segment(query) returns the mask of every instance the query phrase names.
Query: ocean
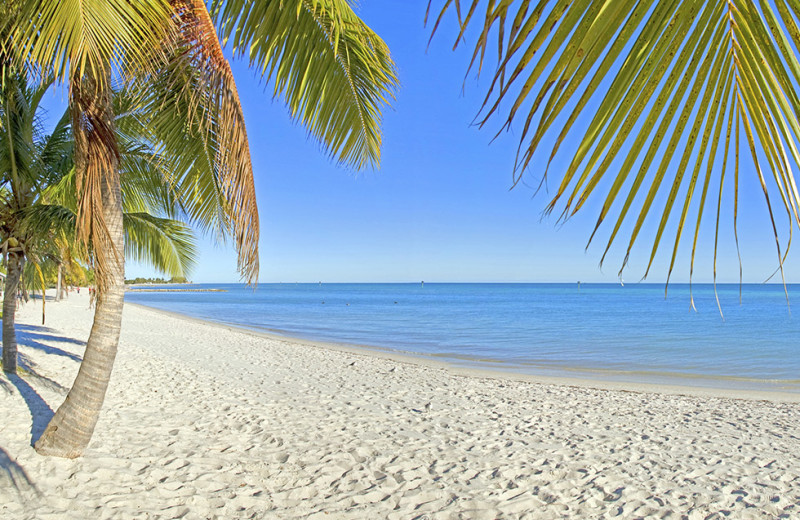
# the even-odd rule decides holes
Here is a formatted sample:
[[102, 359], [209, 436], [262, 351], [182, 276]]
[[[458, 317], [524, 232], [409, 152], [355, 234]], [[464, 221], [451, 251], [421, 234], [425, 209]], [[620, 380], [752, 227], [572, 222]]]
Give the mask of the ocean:
[[[239, 284], [197, 284], [190, 288], [221, 289], [225, 292], [128, 292], [126, 301], [199, 318], [285, 336], [430, 356], [459, 365], [522, 373], [623, 381], [800, 392], [800, 320], [792, 315], [781, 285], [743, 285], [740, 306], [738, 285], [717, 285], [724, 318], [720, 315], [711, 284], [694, 284], [693, 291], [697, 312], [691, 309], [688, 285], [672, 284], [665, 300], [663, 284], [478, 284], [422, 283], [406, 284], [259, 284], [256, 289]], [[800, 302], [800, 286], [788, 286], [790, 302]]]

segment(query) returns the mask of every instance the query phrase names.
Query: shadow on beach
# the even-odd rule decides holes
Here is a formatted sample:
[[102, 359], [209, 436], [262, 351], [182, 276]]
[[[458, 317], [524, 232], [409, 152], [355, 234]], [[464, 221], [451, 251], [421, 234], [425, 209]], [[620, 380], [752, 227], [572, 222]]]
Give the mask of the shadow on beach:
[[23, 353], [19, 352], [18, 355], [18, 365], [26, 372], [26, 376], [47, 388], [61, 394], [66, 394], [68, 388], [56, 381], [37, 372], [38, 365], [31, 360], [30, 357]]
[[22, 345], [38, 350], [48, 354], [63, 356], [78, 362], [82, 361], [82, 357], [78, 355], [64, 350], [60, 348], [44, 344], [40, 341], [51, 341], [77, 345], [85, 346], [85, 342], [48, 333], [52, 330], [43, 326], [21, 325], [16, 325], [17, 342]]
[[86, 341], [83, 341], [58, 335], [58, 331], [49, 327], [40, 325], [34, 325], [15, 323], [15, 329], [18, 333], [21, 332], [29, 333], [42, 339], [80, 345], [84, 345]]
[[24, 496], [31, 492], [38, 495], [39, 491], [29, 477], [22, 466], [21, 466], [12, 458], [8, 454], [1, 446], [0, 449], [0, 486], [5, 487], [13, 487], [19, 494]]
[[[28, 300], [18, 300], [18, 303], [23, 305], [33, 303], [41, 302], [42, 298], [41, 294], [28, 294]], [[45, 303], [53, 302], [57, 301], [54, 295], [47, 295], [45, 299]]]
[[[54, 414], [52, 409], [30, 383], [17, 374], [5, 374], [4, 378], [0, 377], [0, 389], [10, 394], [16, 389], [24, 400], [31, 414], [31, 445], [35, 444]], [[86, 343], [70, 338], [65, 338], [58, 335], [51, 329], [41, 326], [17, 324], [16, 329], [17, 341], [19, 345], [41, 351], [47, 354], [61, 356], [77, 362], [82, 362], [82, 357], [78, 355], [53, 346], [42, 343], [41, 341], [58, 342], [81, 345]], [[22, 352], [18, 352], [18, 365], [24, 372], [25, 378], [40, 386], [62, 394], [66, 393], [68, 389], [56, 381], [37, 372], [37, 366], [30, 357]]]
[[[47, 403], [30, 384], [18, 375], [14, 374], [6, 374], [6, 378], [16, 387], [18, 392], [24, 399], [30, 411], [32, 420], [31, 427], [31, 445], [34, 445], [55, 413]], [[44, 377], [36, 375], [35, 377]], [[33, 374], [35, 372], [29, 371]]]

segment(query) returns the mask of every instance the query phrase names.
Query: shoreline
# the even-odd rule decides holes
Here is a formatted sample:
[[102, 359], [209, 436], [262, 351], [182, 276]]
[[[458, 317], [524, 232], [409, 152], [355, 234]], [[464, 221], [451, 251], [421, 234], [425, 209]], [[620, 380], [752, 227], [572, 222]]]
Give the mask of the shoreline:
[[[170, 311], [135, 302], [125, 302], [125, 306], [130, 305], [172, 317], [274, 340], [284, 341], [292, 344], [327, 349], [350, 354], [383, 359], [430, 368], [444, 369], [454, 375], [461, 376], [600, 390], [735, 399], [789, 403], [800, 403], [800, 384], [796, 392], [774, 389], [758, 388], [772, 384], [767, 381], [737, 380], [689, 375], [664, 374], [662, 383], [624, 379], [631, 373], [579, 368], [561, 367], [552, 369], [553, 375], [516, 371], [511, 365], [508, 369], [489, 367], [493, 360], [475, 360], [464, 358], [465, 364], [455, 364], [452, 358], [370, 345], [339, 343], [334, 341], [316, 340], [270, 332], [226, 322], [200, 318], [175, 311]], [[721, 381], [731, 382], [732, 386], [714, 386]], [[707, 382], [709, 384], [678, 384], [684, 380], [697, 383]], [[549, 369], [542, 367], [531, 367], [544, 371]], [[656, 374], [647, 372], [640, 375], [649, 376]], [[572, 372], [582, 374], [572, 376]], [[596, 379], [590, 376], [597, 373]]]

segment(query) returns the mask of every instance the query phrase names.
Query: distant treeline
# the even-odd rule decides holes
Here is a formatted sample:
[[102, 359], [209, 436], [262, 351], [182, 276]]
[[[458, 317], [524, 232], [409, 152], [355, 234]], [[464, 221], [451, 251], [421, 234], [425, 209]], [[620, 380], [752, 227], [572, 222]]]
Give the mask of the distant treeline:
[[138, 277], [133, 279], [126, 279], [124, 284], [178, 284], [189, 283], [186, 278], [182, 277], [174, 277], [168, 280], [161, 278], [148, 278]]

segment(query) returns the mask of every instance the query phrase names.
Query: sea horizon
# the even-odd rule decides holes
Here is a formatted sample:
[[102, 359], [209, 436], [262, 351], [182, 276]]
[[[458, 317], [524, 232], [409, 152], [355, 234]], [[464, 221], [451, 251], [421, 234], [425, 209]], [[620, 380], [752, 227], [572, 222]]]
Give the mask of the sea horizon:
[[717, 284], [722, 316], [711, 283], [692, 283], [695, 311], [690, 308], [689, 284], [671, 283], [665, 300], [663, 283], [624, 284], [602, 283], [567, 283], [475, 282], [376, 283], [260, 283], [254, 288], [241, 284], [191, 284], [198, 288], [223, 290], [227, 292], [128, 292], [126, 301], [263, 333], [430, 358], [458, 366], [522, 374], [620, 382], [800, 393], [800, 362], [794, 359], [795, 346], [791, 338], [800, 337], [800, 323], [791, 317], [793, 284], [787, 284], [789, 306], [781, 284], [742, 284], [743, 303], [739, 306], [739, 284]]
[[[156, 282], [126, 283], [126, 285], [238, 285], [247, 287], [265, 285], [300, 284], [312, 285], [325, 284], [356, 284], [365, 285], [402, 284], [419, 285], [422, 281], [426, 284], [473, 284], [500, 285], [504, 284], [535, 285], [570, 285], [579, 283], [585, 285], [633, 286], [637, 285], [658, 286], [703, 286], [713, 286], [714, 282], [703, 281], [699, 282], [659, 282], [645, 281], [641, 282], [627, 281], [620, 282], [600, 281], [584, 281], [580, 280], [570, 281], [443, 281], [439, 280], [399, 281], [326, 281], [322, 280], [314, 281], [259, 281], [253, 284], [239, 281], [235, 282], [193, 281], [189, 280], [185, 282]], [[717, 286], [727, 285], [731, 286], [735, 285], [794, 286], [800, 286], [800, 282], [751, 282], [716, 282]]]

